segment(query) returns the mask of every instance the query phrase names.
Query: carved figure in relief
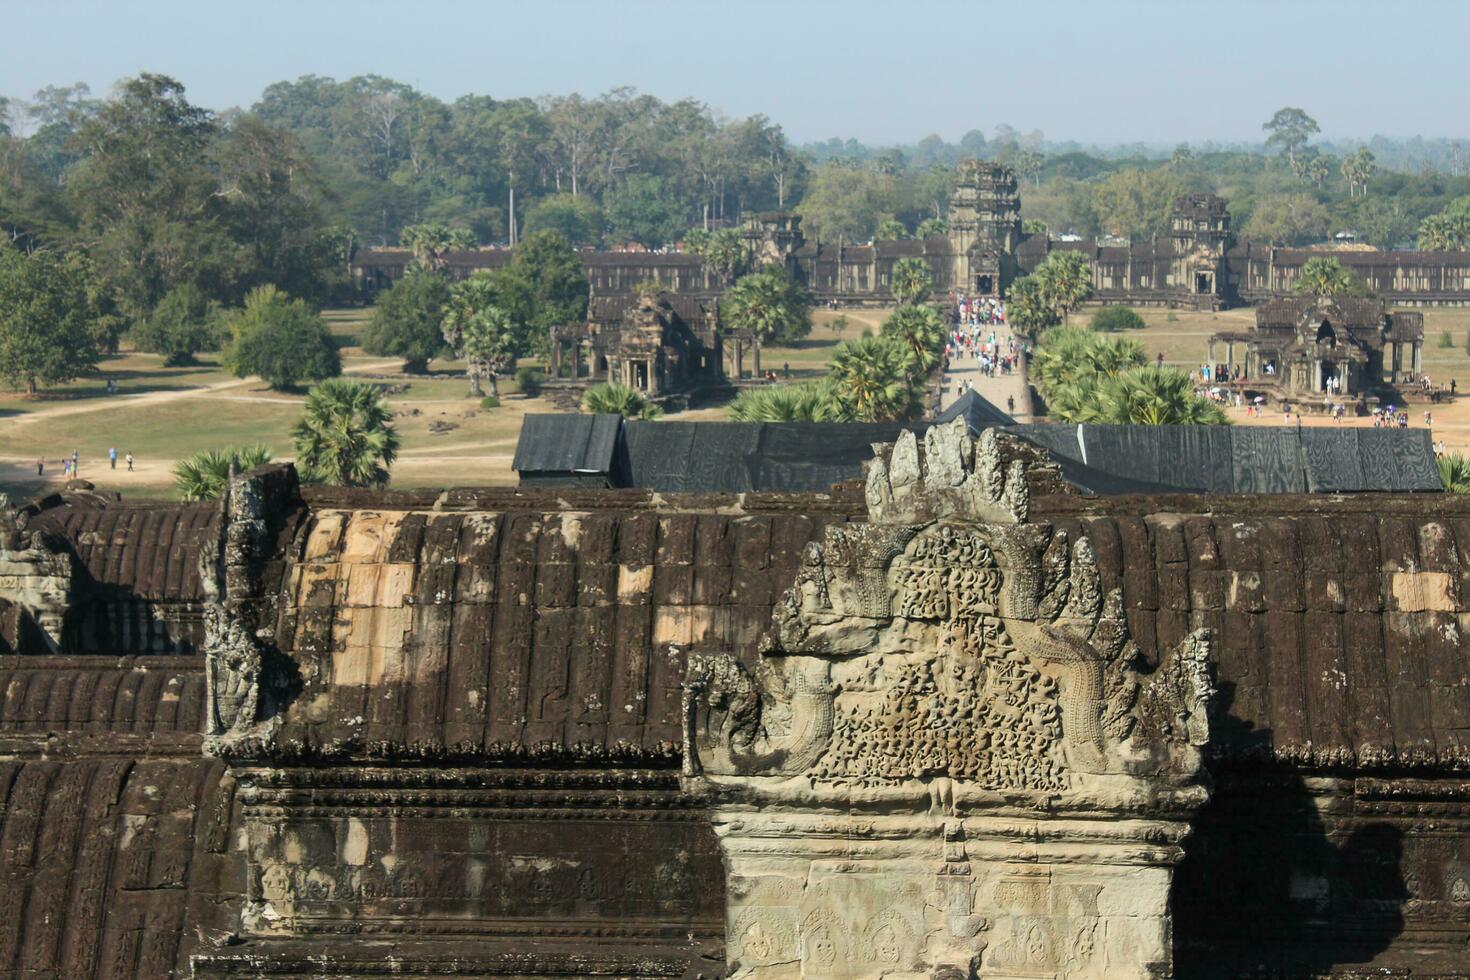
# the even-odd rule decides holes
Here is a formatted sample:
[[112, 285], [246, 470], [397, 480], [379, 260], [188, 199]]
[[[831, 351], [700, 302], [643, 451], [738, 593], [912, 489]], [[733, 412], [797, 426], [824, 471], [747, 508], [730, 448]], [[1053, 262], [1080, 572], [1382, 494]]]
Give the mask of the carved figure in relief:
[[1140, 772], [1172, 764], [1168, 744], [1199, 747], [1208, 739], [1207, 705], [1212, 694], [1206, 632], [1193, 633], [1151, 677], [1140, 674], [1118, 591], [1104, 594], [1090, 542], [1063, 529], [1024, 522], [1029, 510], [1026, 470], [991, 429], [976, 443], [960, 420], [926, 432], [922, 452], [914, 434], [905, 432], [891, 449], [880, 448], [868, 471], [869, 523], [828, 526], [821, 543], [808, 546], [794, 584], [778, 605], [760, 668], [754, 676], [728, 657], [692, 657], [686, 701], [686, 766], [711, 773], [807, 777], [814, 784], [878, 785], [949, 778], [992, 790], [1065, 791], [1077, 774]]

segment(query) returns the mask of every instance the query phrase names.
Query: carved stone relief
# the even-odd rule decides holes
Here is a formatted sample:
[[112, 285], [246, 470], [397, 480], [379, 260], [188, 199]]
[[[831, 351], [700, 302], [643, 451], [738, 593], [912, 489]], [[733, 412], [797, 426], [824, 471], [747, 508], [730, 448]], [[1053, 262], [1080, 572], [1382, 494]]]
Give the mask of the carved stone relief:
[[868, 523], [828, 526], [821, 543], [810, 545], [792, 587], [781, 601], [754, 671], [725, 656], [691, 656], [685, 700], [687, 783], [710, 798], [732, 881], [728, 907], [731, 975], [758, 977], [1002, 976], [1155, 977], [1169, 971], [1167, 884], [1188, 820], [1207, 795], [1199, 774], [1212, 690], [1207, 633], [1193, 633], [1150, 674], [1144, 673], [1116, 591], [1105, 593], [1086, 535], [1027, 521], [1029, 502], [1023, 452], [991, 430], [977, 443], [961, 421], [880, 448], [867, 473]]

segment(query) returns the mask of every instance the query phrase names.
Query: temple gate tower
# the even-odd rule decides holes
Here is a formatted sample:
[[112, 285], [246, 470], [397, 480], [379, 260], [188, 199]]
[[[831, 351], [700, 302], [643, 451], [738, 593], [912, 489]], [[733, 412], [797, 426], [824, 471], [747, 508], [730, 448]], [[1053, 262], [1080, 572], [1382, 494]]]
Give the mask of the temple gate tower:
[[1174, 256], [1171, 271], [1174, 289], [1189, 295], [1196, 306], [1202, 309], [1219, 309], [1226, 305], [1232, 290], [1226, 262], [1226, 255], [1231, 237], [1229, 214], [1224, 199], [1210, 193], [1192, 193], [1180, 197], [1175, 203], [1171, 230]]
[[953, 264], [951, 282], [973, 295], [1000, 296], [1015, 274], [1014, 251], [1021, 238], [1020, 200], [1016, 175], [1010, 167], [987, 161], [969, 161], [962, 164], [951, 200], [948, 220]]

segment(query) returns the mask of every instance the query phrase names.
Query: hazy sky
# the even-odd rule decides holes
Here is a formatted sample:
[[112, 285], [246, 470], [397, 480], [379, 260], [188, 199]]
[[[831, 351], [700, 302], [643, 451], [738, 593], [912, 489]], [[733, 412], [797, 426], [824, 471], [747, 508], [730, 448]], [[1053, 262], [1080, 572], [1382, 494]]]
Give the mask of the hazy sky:
[[0, 0], [0, 95], [26, 96], [44, 85], [85, 81], [99, 94], [122, 76], [146, 70], [171, 74], [185, 83], [194, 101], [216, 108], [250, 105], [269, 82], [313, 73], [341, 78], [368, 72], [391, 76], [447, 100], [470, 91], [503, 97], [579, 91], [588, 95], [626, 84], [668, 100], [691, 96], [734, 116], [765, 112], [798, 141], [854, 136], [870, 143], [914, 141], [932, 132], [952, 141], [973, 127], [989, 134], [998, 123], [1044, 131], [1049, 139], [1113, 143], [1259, 139], [1261, 123], [1283, 104], [1305, 107], [1328, 137], [1470, 136], [1465, 100], [1470, 91], [1470, 4], [1461, 0], [1233, 0], [1227, 3], [1186, 0], [1013, 0], [1003, 3], [926, 0], [765, 0], [434, 2], [430, 0], [248, 0], [229, 4], [202, 0]]

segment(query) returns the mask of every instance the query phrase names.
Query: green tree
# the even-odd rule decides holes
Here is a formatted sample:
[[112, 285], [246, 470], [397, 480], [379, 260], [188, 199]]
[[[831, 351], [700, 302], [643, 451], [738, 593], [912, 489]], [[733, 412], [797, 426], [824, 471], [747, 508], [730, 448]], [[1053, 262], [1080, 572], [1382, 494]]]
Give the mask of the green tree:
[[64, 383], [95, 367], [99, 358], [95, 332], [94, 311], [80, 265], [56, 254], [43, 252], [26, 255], [11, 247], [0, 245], [0, 377], [13, 386], [24, 386], [29, 398], [36, 395], [40, 385]]
[[262, 286], [252, 291], [246, 298], [244, 307], [229, 320], [231, 340], [224, 352], [223, 365], [238, 377], [259, 376], [277, 390], [294, 388], [302, 381], [317, 381], [341, 374], [340, 357], [323, 318], [301, 299], [293, 299], [273, 286]]
[[838, 243], [865, 240], [871, 237], [882, 215], [894, 212], [895, 194], [893, 177], [882, 174], [854, 169], [829, 162], [815, 172], [797, 210], [803, 219], [803, 227], [809, 237], [820, 241]]
[[1020, 277], [1011, 283], [1006, 299], [1008, 321], [1033, 336], [1060, 323], [1060, 317], [1052, 307], [1045, 293], [1041, 279], [1035, 275]]
[[1040, 285], [1043, 299], [1066, 324], [1070, 313], [1088, 299], [1093, 294], [1093, 273], [1087, 258], [1079, 252], [1069, 250], [1051, 253], [1034, 274]]
[[927, 376], [940, 362], [945, 343], [945, 326], [938, 312], [927, 306], [903, 305], [889, 315], [882, 324], [880, 336], [898, 342], [904, 349], [910, 378], [917, 380]]
[[649, 248], [659, 247], [678, 240], [688, 226], [688, 209], [663, 177], [646, 174], [636, 174], [629, 177], [618, 187], [605, 195], [604, 206], [611, 234], [620, 240], [637, 242]]
[[445, 346], [442, 326], [451, 291], [443, 276], [428, 271], [411, 271], [377, 296], [372, 316], [362, 334], [362, 346], [367, 353], [379, 356], [403, 358], [403, 370], [412, 373], [425, 373], [430, 360], [443, 352]]
[[528, 235], [543, 231], [556, 231], [573, 245], [596, 245], [601, 241], [605, 220], [602, 207], [588, 195], [556, 194], [544, 198], [527, 211], [524, 229]]
[[1297, 149], [1305, 144], [1310, 137], [1320, 131], [1318, 123], [1300, 108], [1286, 107], [1277, 111], [1272, 118], [1262, 125], [1262, 129], [1269, 134], [1266, 141], [1267, 147], [1281, 147], [1291, 163], [1295, 165]]
[[[549, 343], [549, 330], [552, 326], [585, 322], [590, 290], [582, 259], [560, 233], [548, 230], [529, 234], [516, 248], [508, 276], [496, 278], [499, 294], [496, 304], [508, 313], [517, 327], [524, 325], [528, 333], [517, 340], [518, 353], [544, 349]], [[525, 309], [518, 308], [523, 301], [529, 303]]]
[[1137, 342], [1123, 337], [1103, 335], [1082, 327], [1059, 326], [1046, 331], [1041, 337], [1028, 365], [1029, 378], [1046, 400], [1051, 413], [1068, 421], [1100, 421], [1078, 416], [1076, 412], [1058, 412], [1058, 405], [1063, 403], [1083, 405], [1096, 409], [1096, 389], [1101, 381], [1143, 366], [1147, 362], [1142, 348]]
[[415, 261], [421, 268], [431, 271], [441, 271], [446, 267], [448, 254], [452, 251], [471, 249], [476, 243], [473, 233], [467, 228], [451, 228], [441, 223], [426, 223], [404, 227], [399, 234], [400, 242], [412, 252]]
[[188, 501], [219, 500], [224, 494], [231, 471], [241, 473], [270, 462], [273, 455], [267, 447], [258, 444], [253, 446], [206, 450], [180, 460], [174, 465], [175, 489], [181, 499]]
[[603, 383], [587, 388], [582, 401], [582, 411], [597, 414], [618, 414], [627, 418], [642, 419], [656, 418], [662, 414], [661, 409], [654, 405], [636, 388], [616, 383]]
[[875, 240], [884, 241], [905, 239], [909, 237], [907, 229], [902, 222], [894, 218], [885, 218], [878, 223], [875, 229], [874, 236]]
[[1460, 454], [1447, 454], [1437, 458], [1436, 463], [1446, 491], [1459, 494], [1470, 493], [1470, 458]]
[[901, 304], [917, 304], [927, 299], [932, 289], [934, 280], [929, 264], [924, 259], [914, 256], [899, 258], [894, 264], [890, 276], [890, 291]]
[[221, 203], [217, 224], [235, 246], [229, 268], [229, 298], [235, 297], [257, 286], [271, 283], [296, 296], [314, 300], [322, 299], [333, 285], [346, 285], [349, 250], [344, 245], [342, 229], [332, 230], [324, 218], [329, 196], [319, 163], [294, 135], [268, 125], [257, 117], [245, 115], [234, 118], [225, 131], [210, 144], [208, 166], [218, 188], [214, 192]]
[[138, 350], [163, 355], [166, 367], [193, 363], [197, 353], [219, 349], [218, 310], [197, 286], [186, 282], [169, 291], [149, 318], [133, 328], [129, 335]]
[[220, 196], [207, 151], [220, 130], [213, 114], [188, 102], [182, 84], [165, 76], [145, 73], [119, 83], [116, 95], [81, 125], [75, 139], [85, 155], [68, 180], [68, 195], [76, 204], [83, 230], [93, 243], [91, 250], [126, 316], [143, 320], [168, 290], [183, 282], [193, 282], [215, 295], [226, 289], [235, 250], [222, 226], [226, 199]]
[[1143, 329], [1146, 325], [1144, 320], [1131, 308], [1124, 306], [1104, 306], [1092, 315], [1089, 325], [1092, 330], [1100, 332], [1114, 332], [1124, 330]]
[[1165, 168], [1148, 171], [1130, 168], [1114, 172], [1092, 190], [1091, 199], [1098, 223], [1105, 233], [1137, 240], [1167, 233], [1170, 227], [1174, 202], [1184, 190], [1184, 185], [1172, 170]]
[[1320, 298], [1336, 295], [1348, 295], [1361, 293], [1363, 289], [1361, 282], [1348, 270], [1343, 268], [1336, 257], [1314, 256], [1302, 264], [1293, 286], [1295, 292]]
[[1367, 183], [1377, 171], [1376, 156], [1364, 146], [1351, 157], [1346, 158], [1341, 165], [1341, 172], [1349, 184], [1350, 196], [1367, 197]]
[[510, 314], [496, 304], [497, 294], [494, 282], [488, 277], [477, 276], [454, 285], [443, 320], [443, 338], [459, 359], [465, 360], [471, 395], [479, 398], [482, 394], [480, 382], [482, 377], [488, 377], [494, 397], [499, 398], [498, 379], [516, 369], [516, 332]]
[[1461, 197], [1452, 202], [1448, 208], [1425, 218], [1419, 227], [1418, 242], [1420, 249], [1439, 250], [1464, 250], [1470, 247], [1470, 197]]
[[811, 301], [809, 295], [781, 269], [773, 266], [745, 276], [738, 280], [720, 301], [721, 321], [731, 329], [751, 331], [759, 344], [766, 345], [776, 343], [787, 344], [807, 336], [811, 329]]
[[1193, 384], [1189, 376], [1183, 372], [1167, 368], [1144, 367], [1121, 373], [1102, 382], [1097, 390], [1101, 421], [1115, 424], [1156, 425], [1189, 425], [1226, 424], [1228, 420], [1218, 404], [1194, 393]]
[[887, 338], [864, 337], [839, 344], [830, 363], [829, 379], [837, 399], [854, 420], [866, 422], [891, 421], [912, 417], [918, 409], [917, 393], [912, 386], [907, 368], [905, 350], [899, 343]]
[[1329, 229], [1329, 217], [1326, 208], [1312, 195], [1303, 193], [1268, 194], [1258, 199], [1243, 230], [1248, 238], [1266, 241], [1280, 245], [1301, 245], [1324, 238]]
[[944, 236], [948, 234], [948, 223], [945, 219], [930, 217], [920, 222], [916, 230], [916, 238], [923, 239], [939, 236]]
[[700, 258], [704, 266], [722, 286], [728, 286], [745, 271], [749, 258], [749, 252], [738, 230], [733, 228], [723, 228], [712, 232], [701, 229], [694, 229], [685, 237], [686, 244], [692, 253]]
[[1313, 149], [1310, 148], [1297, 157], [1295, 161], [1290, 164], [1293, 174], [1304, 183], [1309, 183], [1320, 190], [1330, 174], [1330, 168], [1327, 160]]
[[771, 385], [743, 389], [727, 408], [728, 417], [733, 421], [756, 422], [829, 422], [850, 421], [841, 403], [833, 392], [829, 382], [813, 381], [794, 385]]
[[1227, 421], [1217, 404], [1196, 395], [1188, 375], [1171, 369], [1148, 367], [1142, 347], [1134, 341], [1077, 327], [1056, 327], [1043, 334], [1029, 366], [1030, 378], [1046, 401], [1049, 417], [1065, 422], [1127, 424], [1219, 424]]
[[397, 455], [398, 437], [391, 423], [391, 414], [376, 386], [355, 380], [339, 378], [325, 381], [313, 387], [307, 395], [303, 417], [292, 430], [298, 465], [322, 476], [326, 483], [342, 486], [384, 486], [389, 480], [389, 470]]
[[1039, 186], [1041, 172], [1045, 162], [1044, 156], [1037, 152], [1029, 150], [1022, 150], [1013, 157], [1012, 164], [1017, 174], [1021, 177], [1023, 181], [1029, 179], [1034, 186]]

